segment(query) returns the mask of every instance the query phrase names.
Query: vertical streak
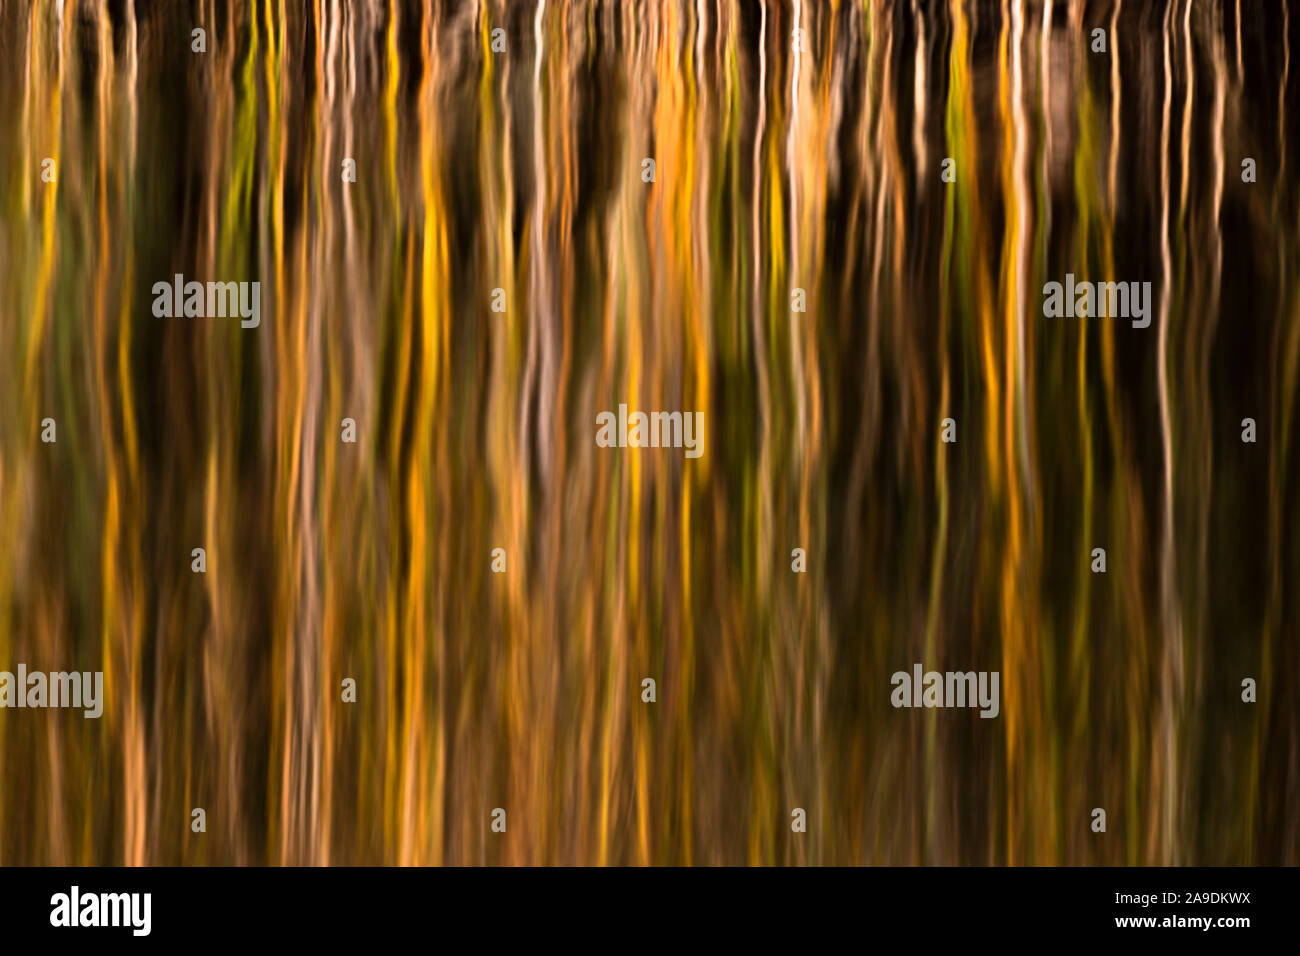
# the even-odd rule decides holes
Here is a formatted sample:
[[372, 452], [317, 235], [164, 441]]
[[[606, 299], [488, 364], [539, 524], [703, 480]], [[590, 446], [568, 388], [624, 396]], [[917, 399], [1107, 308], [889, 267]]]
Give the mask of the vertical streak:
[[1164, 94], [1161, 125], [1161, 297], [1157, 351], [1158, 394], [1163, 454], [1163, 513], [1160, 555], [1161, 581], [1161, 610], [1163, 655], [1160, 727], [1165, 761], [1162, 814], [1159, 823], [1160, 843], [1157, 852], [1164, 861], [1176, 866], [1181, 855], [1176, 840], [1172, 839], [1174, 798], [1178, 777], [1174, 739], [1174, 701], [1180, 661], [1181, 623], [1175, 590], [1176, 584], [1174, 529], [1174, 454], [1170, 412], [1168, 372], [1169, 317], [1172, 274], [1169, 241], [1170, 218], [1169, 177], [1169, 147], [1173, 81], [1169, 45], [1171, 7], [1166, 14], [1163, 31]]

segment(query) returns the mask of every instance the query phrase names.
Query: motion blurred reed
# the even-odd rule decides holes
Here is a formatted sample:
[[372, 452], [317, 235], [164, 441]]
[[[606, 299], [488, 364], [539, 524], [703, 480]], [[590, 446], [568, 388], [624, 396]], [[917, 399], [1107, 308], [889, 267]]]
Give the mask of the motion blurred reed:
[[[1299, 863], [1300, 750], [1296, 384], [1300, 354], [1295, 19], [1289, 0], [1059, 2], [660, 0], [194, 2], [0, 0], [0, 665], [105, 671], [106, 711], [99, 721], [60, 711], [0, 711], [0, 864]], [[929, 668], [1002, 672], [1002, 715], [890, 708], [890, 674], [918, 661]], [[1042, 317], [1042, 285], [1067, 274], [1154, 283], [1153, 324]], [[705, 455], [596, 448], [595, 415], [618, 406], [703, 411]], [[263, 322], [153, 317], [151, 286], [174, 276], [262, 282]], [[1108, 55], [1088, 50], [1096, 27], [1111, 31]], [[1089, 832], [1091, 808], [1107, 808], [1108, 833]], [[1107, 548], [1107, 574], [1089, 572], [1091, 548]], [[942, 418], [957, 420], [958, 444], [939, 443]], [[190, 832], [190, 808], [206, 808], [207, 833]], [[791, 833], [791, 808], [807, 809], [808, 833]], [[1258, 420], [1258, 443], [1240, 442], [1242, 418]], [[1240, 701], [1242, 678], [1259, 681], [1258, 703]], [[356, 420], [358, 444], [339, 442], [342, 418]], [[207, 548], [207, 574], [191, 573], [190, 551]], [[641, 703], [641, 678], [657, 679], [658, 702]], [[494, 807], [508, 810], [507, 834], [488, 829]], [[57, 444], [39, 440], [45, 416], [58, 420]], [[794, 547], [807, 550], [808, 574], [790, 572]], [[1258, 161], [1258, 183], [1241, 182], [1242, 158]], [[357, 679], [357, 703], [340, 701], [342, 678]], [[207, 53], [190, 51], [195, 26], [207, 29]]]

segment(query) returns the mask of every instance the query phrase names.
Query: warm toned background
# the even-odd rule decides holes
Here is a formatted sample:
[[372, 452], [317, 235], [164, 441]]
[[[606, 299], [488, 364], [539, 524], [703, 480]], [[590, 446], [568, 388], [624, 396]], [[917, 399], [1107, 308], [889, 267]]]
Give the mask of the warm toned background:
[[[1023, 3], [694, 0], [398, 3], [0, 1], [0, 668], [105, 670], [106, 714], [0, 710], [0, 863], [1300, 863], [1300, 535], [1296, 391], [1300, 352], [1300, 7], [1282, 0]], [[918, 661], [936, 669], [1001, 671], [1002, 715], [891, 709], [889, 675]], [[618, 406], [705, 412], [705, 456], [597, 449], [595, 413]], [[1066, 275], [1153, 282], [1153, 323], [1043, 318], [1041, 286]], [[152, 283], [187, 278], [262, 282], [263, 322], [152, 317]], [[1107, 55], [1088, 52], [1096, 26], [1112, 31]], [[940, 419], [958, 420], [958, 444], [938, 443]], [[1091, 548], [1107, 548], [1109, 573], [1089, 573]], [[508, 809], [508, 833], [489, 832], [491, 808]], [[808, 810], [808, 833], [790, 833], [790, 808]], [[791, 548], [808, 550], [808, 574], [790, 572]], [[341, 418], [357, 420], [358, 444], [340, 443]], [[1108, 810], [1108, 833], [1089, 831], [1091, 808]], [[489, 572], [492, 548], [507, 548], [507, 574]], [[57, 445], [38, 439], [45, 416], [58, 419]], [[642, 677], [658, 680], [658, 703], [640, 702]], [[207, 547], [208, 574], [190, 572], [195, 546]], [[791, 288], [807, 290], [807, 314], [790, 312]], [[1243, 677], [1259, 681], [1258, 703], [1240, 701]], [[207, 54], [190, 52], [195, 25], [207, 27]], [[45, 156], [58, 160], [58, 184], [40, 182]], [[358, 703], [339, 701], [345, 676], [358, 680]], [[341, 183], [342, 158], [357, 159], [358, 183]], [[489, 311], [492, 288], [507, 290], [507, 314]], [[1239, 440], [1245, 416], [1258, 420], [1258, 443]], [[1245, 156], [1258, 160], [1258, 183], [1240, 182]], [[207, 833], [189, 831], [194, 806], [207, 809]], [[641, 158], [657, 160], [657, 183], [641, 182]], [[943, 157], [956, 159], [957, 182], [940, 182]]]

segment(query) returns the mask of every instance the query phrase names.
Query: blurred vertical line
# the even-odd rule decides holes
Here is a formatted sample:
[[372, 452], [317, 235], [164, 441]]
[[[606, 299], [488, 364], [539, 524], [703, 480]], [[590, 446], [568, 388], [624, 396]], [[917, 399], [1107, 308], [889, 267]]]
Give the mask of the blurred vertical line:
[[[1164, 19], [1164, 100], [1161, 130], [1161, 240], [1162, 262], [1161, 303], [1157, 352], [1158, 392], [1163, 454], [1163, 513], [1159, 554], [1162, 638], [1160, 679], [1161, 685], [1157, 736], [1153, 744], [1153, 762], [1163, 760], [1162, 772], [1156, 779], [1159, 813], [1152, 821], [1147, 854], [1177, 864], [1177, 848], [1169, 846], [1168, 835], [1173, 824], [1173, 788], [1177, 781], [1174, 747], [1175, 673], [1182, 633], [1177, 597], [1174, 543], [1174, 453], [1170, 406], [1169, 363], [1169, 334], [1172, 267], [1169, 237], [1170, 232], [1169, 161], [1170, 117], [1174, 80], [1170, 58], [1171, 22], [1174, 6], [1171, 2]], [[1131, 865], [1137, 861], [1137, 827], [1130, 827], [1127, 862]], [[1130, 706], [1130, 717], [1136, 708]]]

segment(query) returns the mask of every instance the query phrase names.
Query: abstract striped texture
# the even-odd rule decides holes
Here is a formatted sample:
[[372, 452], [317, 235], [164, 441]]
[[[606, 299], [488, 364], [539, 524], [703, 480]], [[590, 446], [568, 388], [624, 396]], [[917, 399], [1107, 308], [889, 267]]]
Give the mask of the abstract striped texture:
[[[1300, 861], [1300, 497], [1296, 380], [1300, 365], [1300, 5], [1288, 0], [0, 0], [0, 669], [103, 671], [104, 711], [0, 709], [0, 864], [1295, 864]], [[924, 668], [1001, 674], [1001, 713], [891, 707], [891, 673]], [[619, 408], [702, 412], [704, 453], [596, 446], [596, 415]], [[1151, 323], [1043, 315], [1043, 286], [1066, 278], [1151, 282]], [[261, 326], [229, 318], [155, 316], [153, 285], [174, 278], [261, 283]]]

